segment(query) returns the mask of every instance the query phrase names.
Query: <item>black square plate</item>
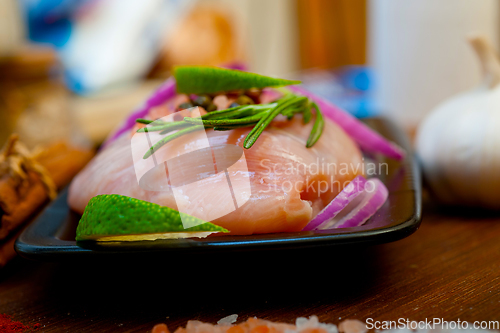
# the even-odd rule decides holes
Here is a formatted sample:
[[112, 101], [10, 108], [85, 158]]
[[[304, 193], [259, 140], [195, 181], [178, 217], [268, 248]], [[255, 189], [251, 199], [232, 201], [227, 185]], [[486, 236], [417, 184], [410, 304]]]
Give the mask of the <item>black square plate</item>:
[[[388, 173], [380, 177], [389, 190], [389, 199], [367, 223], [360, 227], [339, 229], [324, 231], [315, 231], [244, 236], [218, 236], [203, 238], [126, 242], [88, 242], [77, 245], [74, 239], [79, 216], [70, 210], [67, 204], [67, 192], [63, 191], [57, 199], [47, 206], [35, 220], [18, 238], [15, 245], [16, 251], [25, 258], [45, 261], [74, 260], [90, 258], [125, 259], [131, 255], [145, 257], [169, 256], [174, 253], [211, 253], [219, 251], [254, 251], [274, 249], [294, 249], [330, 246], [365, 245], [389, 242], [403, 238], [416, 231], [421, 221], [421, 179], [417, 163], [412, 154], [408, 153], [406, 159], [400, 162], [377, 156], [370, 156], [377, 162], [388, 164]], [[363, 119], [366, 124], [387, 138], [397, 143], [407, 151], [411, 152], [409, 141], [403, 132], [386, 119], [380, 118]]]

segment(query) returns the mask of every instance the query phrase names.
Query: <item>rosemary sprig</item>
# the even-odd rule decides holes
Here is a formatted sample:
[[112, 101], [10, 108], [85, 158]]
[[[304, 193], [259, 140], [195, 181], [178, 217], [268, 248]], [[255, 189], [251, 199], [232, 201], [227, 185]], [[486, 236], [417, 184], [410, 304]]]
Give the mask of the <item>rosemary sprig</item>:
[[311, 109], [315, 110], [315, 120], [313, 127], [306, 143], [306, 147], [310, 148], [317, 142], [321, 135], [324, 127], [324, 119], [317, 104], [312, 102], [306, 97], [295, 95], [291, 93], [287, 93], [281, 98], [273, 103], [265, 104], [249, 105], [239, 106], [222, 110], [210, 112], [198, 118], [185, 117], [183, 120], [172, 122], [153, 121], [145, 119], [137, 119], [136, 122], [144, 124], [150, 124], [154, 122], [153, 126], [142, 128], [136, 132], [145, 132], [160, 131], [160, 134], [165, 134], [177, 130], [176, 132], [168, 135], [153, 145], [146, 153], [143, 158], [146, 159], [164, 145], [169, 142], [185, 134], [206, 128], [213, 128], [214, 130], [221, 131], [231, 130], [237, 128], [254, 126], [244, 140], [243, 147], [247, 149], [251, 148], [262, 133], [279, 114], [285, 115], [288, 119], [292, 119], [294, 115], [299, 113], [303, 115], [303, 124], [309, 123], [312, 117]]
[[278, 105], [275, 101], [274, 103], [264, 104], [259, 104], [240, 106], [223, 110], [210, 112], [200, 117], [205, 120], [212, 119], [227, 119], [240, 118], [254, 115], [259, 113], [265, 111], [272, 109]]
[[222, 110], [214, 111], [207, 113], [206, 114], [201, 116], [202, 119], [216, 119], [232, 117], [239, 114], [241, 110], [242, 109], [246, 107], [247, 106], [236, 106], [238, 107], [234, 107]]
[[155, 120], [151, 120], [139, 118], [137, 119], [136, 120], [137, 123], [145, 124], [149, 124], [153, 122], [155, 122]]
[[239, 125], [230, 125], [218, 126], [214, 126], [213, 129], [217, 131], [224, 131], [231, 130], [239, 128], [249, 127], [249, 125], [247, 124], [243, 124]]
[[186, 124], [182, 122], [165, 122], [165, 123], [161, 125], [157, 125], [148, 127], [144, 127], [136, 131], [139, 133], [147, 132], [162, 131], [161, 134], [164, 134], [171, 131], [185, 127], [190, 124]]
[[[310, 121], [312, 117], [311, 108], [311, 104], [310, 106], [309, 101], [306, 106], [303, 110], [303, 122], [304, 124], [308, 124]], [[318, 107], [317, 111], [318, 109], [317, 113], [320, 113]]]
[[251, 148], [265, 128], [272, 122], [272, 120], [282, 112], [288, 107], [292, 107], [298, 104], [302, 103], [308, 99], [305, 97], [301, 97], [293, 95], [285, 96], [285, 102], [279, 105], [275, 108], [266, 116], [261, 118], [257, 124], [250, 132], [247, 136], [244, 141], [243, 147], [247, 149]]
[[313, 102], [311, 105], [315, 109], [316, 113], [316, 118], [311, 131], [309, 137], [307, 141], [306, 146], [308, 148], [312, 147], [318, 140], [320, 137], [323, 131], [324, 125], [324, 119], [320, 110], [317, 104]]
[[201, 125], [194, 125], [196, 126], [191, 126], [180, 130], [172, 134], [171, 134], [160, 140], [150, 148], [147, 151], [143, 158], [143, 159], [147, 159], [150, 156], [160, 148], [167, 143], [185, 134], [195, 131], [200, 130], [205, 128]]
[[178, 126], [172, 126], [166, 127], [158, 134], [163, 135], [177, 129], [179, 129], [191, 126], [192, 125], [182, 122], [177, 122], [178, 124]]
[[226, 119], [204, 120], [199, 118], [195, 118], [185, 117], [184, 121], [191, 124], [202, 124], [208, 127], [212, 127], [230, 125], [249, 124], [256, 123], [262, 118], [266, 116], [269, 112], [264, 111], [257, 114], [253, 116], [236, 119]]

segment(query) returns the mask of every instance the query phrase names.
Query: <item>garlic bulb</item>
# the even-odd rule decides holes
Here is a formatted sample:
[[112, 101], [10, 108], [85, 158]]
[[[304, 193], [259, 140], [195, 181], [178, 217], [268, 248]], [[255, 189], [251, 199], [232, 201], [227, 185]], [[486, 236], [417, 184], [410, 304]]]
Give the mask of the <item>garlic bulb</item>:
[[473, 90], [455, 97], [439, 105], [422, 123], [417, 131], [416, 146], [417, 152], [422, 162], [425, 177], [428, 182], [435, 197], [443, 203], [500, 209], [500, 62], [494, 50], [485, 38], [481, 36], [474, 36], [469, 38], [469, 42], [475, 50], [481, 62], [484, 74], [484, 81], [480, 86]]

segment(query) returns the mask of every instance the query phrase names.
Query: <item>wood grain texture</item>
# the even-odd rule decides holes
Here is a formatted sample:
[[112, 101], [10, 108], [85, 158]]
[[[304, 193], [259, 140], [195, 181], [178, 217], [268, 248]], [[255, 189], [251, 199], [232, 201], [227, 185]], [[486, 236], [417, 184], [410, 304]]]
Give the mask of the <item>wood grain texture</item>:
[[238, 314], [241, 321], [251, 316], [292, 323], [297, 316], [317, 315], [321, 321], [338, 323], [345, 318], [385, 320], [439, 318], [447, 320], [500, 320], [500, 215], [474, 212], [439, 211], [426, 205], [421, 228], [415, 234], [396, 242], [363, 249], [331, 248], [301, 251], [273, 251], [219, 255], [173, 257], [167, 262], [140, 262], [132, 257], [127, 262], [85, 263], [38, 263], [23, 260], [19, 258], [0, 271], [0, 313], [7, 313], [26, 324], [40, 322], [45, 332], [148, 332], [156, 323], [165, 322], [172, 330], [192, 318], [214, 323], [225, 315]]

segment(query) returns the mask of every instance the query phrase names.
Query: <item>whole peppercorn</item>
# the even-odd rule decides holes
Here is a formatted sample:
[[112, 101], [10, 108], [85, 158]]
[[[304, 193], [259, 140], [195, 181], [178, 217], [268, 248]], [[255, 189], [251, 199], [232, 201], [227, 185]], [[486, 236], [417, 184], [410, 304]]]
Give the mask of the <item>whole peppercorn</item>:
[[250, 88], [252, 89], [248, 89], [245, 93], [245, 95], [249, 97], [253, 100], [254, 104], [259, 104], [260, 102], [260, 96], [262, 92], [262, 90], [257, 88]]
[[212, 103], [212, 99], [207, 95], [199, 95], [193, 100], [193, 104], [197, 106], [200, 106], [206, 109], [207, 109], [210, 104]]
[[180, 111], [181, 110], [182, 110], [194, 107], [194, 105], [190, 102], [186, 102], [181, 104], [180, 104], [177, 109]]
[[254, 104], [254, 101], [249, 97], [245, 95], [242, 95], [238, 97], [235, 102], [239, 104], [240, 105], [247, 105]]
[[210, 104], [206, 109], [207, 112], [209, 112], [217, 110], [217, 106], [215, 104], [211, 103]]

